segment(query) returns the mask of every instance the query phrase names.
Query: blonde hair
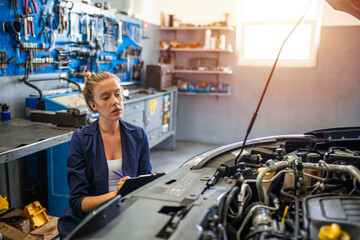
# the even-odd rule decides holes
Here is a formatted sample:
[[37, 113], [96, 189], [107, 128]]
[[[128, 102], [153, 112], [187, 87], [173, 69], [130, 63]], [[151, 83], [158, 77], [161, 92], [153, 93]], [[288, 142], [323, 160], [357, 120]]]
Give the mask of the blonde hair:
[[103, 80], [111, 78], [117, 79], [119, 82], [120, 83], [121, 81], [117, 76], [109, 72], [105, 71], [101, 72], [95, 73], [90, 72], [86, 72], [85, 75], [85, 80], [86, 80], [83, 92], [83, 94], [85, 98], [86, 103], [90, 111], [95, 112], [91, 107], [89, 103], [90, 101], [93, 102], [94, 102], [94, 98], [93, 91], [96, 85]]

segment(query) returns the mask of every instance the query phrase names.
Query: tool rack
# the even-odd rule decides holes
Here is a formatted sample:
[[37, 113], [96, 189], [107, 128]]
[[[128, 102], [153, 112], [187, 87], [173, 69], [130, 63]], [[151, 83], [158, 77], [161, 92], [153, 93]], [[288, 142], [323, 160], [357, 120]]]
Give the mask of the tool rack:
[[82, 82], [86, 71], [96, 72], [103, 71], [109, 71], [119, 76], [123, 83], [128, 85], [140, 83], [140, 76], [132, 74], [144, 64], [140, 58], [141, 50], [142, 21], [103, 8], [102, 4], [96, 4], [98, 7], [75, 1], [61, 0], [0, 0], [0, 76], [18, 75], [20, 81], [27, 81], [32, 74], [55, 73], [67, 72], [71, 81]]

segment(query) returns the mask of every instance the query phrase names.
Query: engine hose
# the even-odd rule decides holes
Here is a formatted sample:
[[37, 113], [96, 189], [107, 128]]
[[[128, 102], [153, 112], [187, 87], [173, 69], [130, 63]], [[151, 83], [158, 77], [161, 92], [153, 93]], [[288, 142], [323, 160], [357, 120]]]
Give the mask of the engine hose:
[[239, 190], [239, 187], [236, 186], [232, 188], [229, 194], [226, 199], [224, 206], [224, 209], [222, 213], [223, 224], [222, 224], [226, 229], [227, 223], [227, 218], [228, 210], [232, 200], [233, 200], [235, 196]]
[[[228, 216], [232, 219], [236, 221], [240, 219], [242, 215], [244, 206], [247, 205], [248, 201], [250, 200], [252, 196], [252, 192], [251, 188], [248, 184], [244, 183], [241, 186], [240, 192], [239, 195], [240, 196], [242, 197], [240, 201], [239, 202], [239, 207], [238, 211], [235, 216], [230, 215]], [[248, 191], [248, 194], [245, 198], [246, 190]]]
[[262, 234], [261, 232], [260, 239], [258, 240], [265, 240], [265, 237], [269, 234], [267, 232], [263, 232]]
[[259, 240], [263, 239], [263, 240], [267, 239], [264, 237], [267, 237], [272, 230], [273, 232], [273, 229], [268, 229], [264, 230], [263, 228], [263, 230], [255, 232], [253, 232], [247, 235], [244, 239], [245, 240], [247, 240], [255, 236], [256, 235], [260, 235]]
[[327, 167], [324, 167], [318, 164], [314, 163], [303, 163], [304, 167], [304, 168], [318, 170], [325, 170], [334, 171], [343, 172], [347, 173], [351, 175], [360, 183], [360, 170], [355, 167], [351, 165], [341, 165], [331, 164], [327, 164]]
[[313, 195], [317, 193], [321, 188], [319, 185], [317, 186], [311, 191], [310, 195]]
[[[345, 165], [327, 164], [323, 161], [320, 161], [323, 163], [303, 163], [303, 167], [307, 169], [311, 169], [318, 170], [327, 171], [327, 175], [329, 175], [329, 171], [334, 171], [343, 172], [347, 173], [351, 175], [360, 183], [360, 170], [355, 167], [351, 165]], [[277, 171], [287, 167], [289, 167], [289, 161], [282, 161], [276, 163], [272, 166], [270, 167], [266, 167], [260, 170], [259, 174], [257, 176], [256, 182], [256, 186], [258, 193], [259, 201], [264, 202], [264, 195], [263, 190], [262, 181], [267, 172]]]
[[254, 204], [250, 209], [247, 214], [240, 227], [236, 234], [237, 240], [240, 240], [241, 234], [247, 223], [250, 219], [254, 213], [258, 208], [262, 208], [267, 209], [271, 211], [276, 211], [279, 209], [273, 207], [267, 206], [261, 203], [254, 203]]
[[294, 174], [294, 187], [295, 185], [294, 190], [294, 192], [293, 192], [296, 197], [297, 195], [297, 189], [299, 178], [298, 180], [298, 175], [296, 167], [296, 163], [294, 160], [292, 163], [292, 166]]
[[282, 172], [280, 176], [276, 179], [273, 182], [270, 186], [267, 192], [267, 193], [269, 197], [269, 198], [273, 200], [278, 198], [278, 196], [277, 195], [273, 193], [273, 191], [276, 185], [277, 187], [282, 180], [283, 182], [283, 178], [282, 176], [287, 172]]
[[266, 174], [266, 173], [280, 170], [289, 166], [289, 162], [287, 161], [282, 161], [274, 164], [274, 165], [275, 166], [262, 168], [257, 176], [256, 181], [256, 186], [258, 194], [259, 200], [259, 201], [264, 202], [265, 198], [264, 197], [263, 186], [262, 182], [264, 177]]
[[298, 240], [299, 230], [299, 225], [300, 221], [299, 214], [299, 200], [297, 196], [287, 193], [287, 191], [292, 190], [292, 191], [295, 189], [291, 188], [280, 189], [281, 196], [282, 195], [289, 198], [294, 200], [295, 202], [295, 223], [294, 236], [294, 240]]
[[326, 185], [325, 183], [325, 190], [328, 191], [332, 191], [340, 189], [345, 186], [342, 184], [330, 184]]

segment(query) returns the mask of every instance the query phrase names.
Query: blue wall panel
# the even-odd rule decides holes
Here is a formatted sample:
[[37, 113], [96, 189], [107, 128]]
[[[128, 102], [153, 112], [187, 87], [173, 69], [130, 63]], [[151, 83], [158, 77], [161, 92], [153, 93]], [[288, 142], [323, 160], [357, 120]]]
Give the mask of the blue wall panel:
[[[141, 50], [140, 41], [142, 34], [142, 22], [124, 15], [92, 6], [79, 2], [63, 1], [29, 0], [27, 4], [29, 11], [25, 14], [25, 0], [18, 0], [17, 5], [18, 10], [14, 10], [13, 1], [3, 1], [0, 10], [1, 29], [0, 34], [0, 75], [22, 75], [26, 78], [31, 74], [68, 72], [73, 81], [83, 82], [80, 72], [87, 71], [97, 72], [102, 71], [109, 71], [116, 74], [125, 82], [129, 84], [138, 84], [141, 79], [133, 77], [133, 67], [139, 63]], [[34, 29], [34, 34], [26, 34], [26, 30], [31, 33], [32, 25]], [[119, 64], [127, 64], [131, 66], [121, 68]], [[131, 56], [123, 56], [127, 49]], [[37, 10], [36, 14], [33, 2], [35, 3]]]

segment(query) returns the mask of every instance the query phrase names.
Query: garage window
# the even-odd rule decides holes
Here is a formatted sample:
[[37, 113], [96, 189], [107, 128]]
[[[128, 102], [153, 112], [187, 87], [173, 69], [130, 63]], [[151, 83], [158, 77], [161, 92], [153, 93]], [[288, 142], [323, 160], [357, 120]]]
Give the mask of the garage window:
[[278, 66], [287, 67], [315, 67], [317, 62], [318, 45], [321, 27], [321, 18], [322, 2], [318, 0], [243, 0], [239, 0], [239, 26], [238, 30], [239, 48], [239, 60], [237, 64], [247, 66], [272, 66], [283, 42], [289, 34], [304, 13], [309, 8], [306, 15], [301, 23], [296, 29], [284, 45], [279, 59]]

